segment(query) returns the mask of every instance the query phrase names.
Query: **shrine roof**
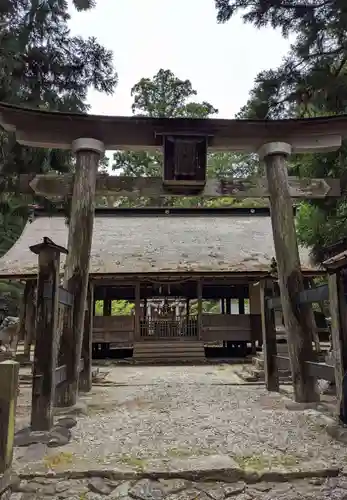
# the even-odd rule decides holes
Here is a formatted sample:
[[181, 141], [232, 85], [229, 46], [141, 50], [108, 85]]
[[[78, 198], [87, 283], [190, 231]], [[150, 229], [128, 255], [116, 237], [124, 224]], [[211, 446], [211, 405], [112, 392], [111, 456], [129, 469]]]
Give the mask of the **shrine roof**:
[[[261, 277], [269, 272], [271, 259], [275, 256], [269, 210], [265, 208], [259, 209], [213, 209], [176, 209], [118, 210], [96, 210], [90, 266], [91, 276], [131, 274], [135, 275], [164, 273], [221, 274], [234, 273]], [[37, 256], [30, 252], [29, 247], [41, 242], [44, 236], [51, 238], [58, 245], [67, 246], [68, 229], [64, 216], [59, 214], [54, 216], [40, 215], [26, 225], [21, 236], [9, 251], [0, 260], [0, 277], [28, 277], [37, 273]], [[307, 249], [300, 248], [302, 271], [313, 274], [320, 271], [312, 263]], [[62, 264], [66, 257], [62, 255]]]
[[21, 144], [34, 147], [70, 149], [73, 140], [80, 138], [93, 138], [103, 142], [106, 150], [129, 149], [159, 149], [162, 144], [162, 134], [202, 135], [208, 138], [210, 150], [228, 150], [238, 152], [257, 152], [264, 143], [277, 141], [291, 143], [294, 152], [312, 152], [337, 150], [341, 145], [341, 138], [347, 138], [347, 115], [321, 117], [301, 119], [267, 120], [164, 118], [133, 117], [82, 114], [49, 111], [16, 106], [0, 102], [0, 124], [6, 131], [15, 132], [17, 141]]

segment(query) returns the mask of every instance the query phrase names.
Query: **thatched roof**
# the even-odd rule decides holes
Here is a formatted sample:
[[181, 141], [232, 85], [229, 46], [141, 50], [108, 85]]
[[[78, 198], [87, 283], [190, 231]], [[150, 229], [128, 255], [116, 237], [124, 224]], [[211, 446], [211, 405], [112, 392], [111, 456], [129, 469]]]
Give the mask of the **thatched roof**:
[[[269, 272], [271, 259], [275, 256], [270, 217], [257, 211], [253, 214], [245, 215], [237, 212], [221, 216], [217, 212], [208, 214], [204, 211], [197, 210], [193, 214], [180, 216], [174, 215], [167, 215], [162, 211], [153, 216], [135, 213], [127, 216], [116, 212], [112, 214], [96, 213], [91, 256], [90, 273], [95, 274], [110, 274], [129, 273], [138, 275], [144, 273], [171, 273], [175, 272], [224, 273], [232, 272], [253, 273], [261, 275]], [[40, 243], [45, 235], [59, 245], [67, 247], [68, 228], [63, 216], [39, 216], [31, 223], [27, 223], [21, 236], [11, 249], [0, 260], [0, 276], [19, 276], [37, 274], [37, 256], [30, 252], [29, 246]], [[300, 249], [301, 260], [303, 271], [312, 272], [316, 269], [310, 261], [309, 252], [304, 249]]]

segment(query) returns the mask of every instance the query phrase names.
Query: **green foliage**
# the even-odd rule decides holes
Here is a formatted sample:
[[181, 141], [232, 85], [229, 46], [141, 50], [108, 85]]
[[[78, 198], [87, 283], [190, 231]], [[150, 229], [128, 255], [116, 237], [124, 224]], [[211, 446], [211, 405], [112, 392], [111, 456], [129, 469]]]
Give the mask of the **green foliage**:
[[197, 94], [189, 80], [181, 80], [177, 77], [169, 70], [160, 69], [156, 75], [151, 79], [147, 78], [143, 78], [132, 88], [131, 93], [134, 99], [132, 110], [135, 115], [145, 116], [159, 118], [176, 118], [180, 117], [199, 118], [205, 118], [219, 112], [209, 103], [205, 102], [201, 103], [191, 102], [187, 101]]
[[[135, 307], [134, 304], [125, 300], [113, 300], [112, 303], [112, 307], [111, 309], [112, 313], [111, 315], [113, 316], [130, 315]], [[102, 316], [103, 316], [103, 302], [102, 300], [98, 300], [95, 304], [95, 315]]]
[[[93, 36], [85, 39], [71, 35], [68, 26], [69, 17], [67, 1], [10, 0], [1, 4], [0, 15], [0, 100], [18, 105], [24, 105], [38, 109], [77, 112], [86, 112], [89, 108], [86, 102], [88, 91], [91, 87], [111, 95], [117, 82], [117, 76], [113, 68], [112, 53], [99, 44]], [[27, 219], [31, 203], [38, 203], [48, 209], [53, 210], [54, 206], [45, 200], [31, 197], [23, 197], [13, 192], [13, 186], [17, 176], [23, 173], [44, 173], [51, 171], [61, 173], [73, 171], [74, 165], [71, 153], [57, 150], [48, 150], [23, 147], [17, 143], [14, 134], [0, 132], [0, 229], [0, 255], [6, 251], [17, 239]], [[77, 10], [85, 10], [94, 6], [94, 0], [74, 0], [73, 4]]]
[[[347, 112], [347, 3], [343, 0], [322, 1], [318, 0], [290, 0], [283, 2], [272, 0], [215, 0], [218, 21], [224, 23], [237, 13], [241, 14], [244, 21], [260, 28], [266, 26], [281, 29], [284, 36], [295, 35], [295, 41], [280, 67], [261, 72], [257, 77], [248, 102], [241, 110], [239, 116], [244, 118], [261, 119], [296, 117], [310, 117], [343, 114]], [[300, 242], [309, 247], [317, 260], [321, 261], [323, 246], [331, 244], [347, 236], [346, 211], [347, 198], [336, 200], [322, 200], [301, 203], [297, 219], [297, 229]], [[346, 177], [344, 172], [347, 158], [347, 149], [345, 143], [341, 150], [335, 153], [308, 155], [290, 158], [290, 174], [308, 177]]]

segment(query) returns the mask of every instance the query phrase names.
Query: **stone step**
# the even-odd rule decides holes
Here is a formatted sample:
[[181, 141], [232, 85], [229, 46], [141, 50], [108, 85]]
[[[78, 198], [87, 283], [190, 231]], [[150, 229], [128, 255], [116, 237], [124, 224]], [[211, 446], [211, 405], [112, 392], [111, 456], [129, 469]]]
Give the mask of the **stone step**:
[[133, 357], [137, 362], [142, 360], [147, 362], [152, 361], [186, 361], [205, 360], [205, 351], [203, 342], [197, 341], [166, 341], [160, 341], [154, 342], [147, 341], [143, 342], [135, 342], [134, 347]]

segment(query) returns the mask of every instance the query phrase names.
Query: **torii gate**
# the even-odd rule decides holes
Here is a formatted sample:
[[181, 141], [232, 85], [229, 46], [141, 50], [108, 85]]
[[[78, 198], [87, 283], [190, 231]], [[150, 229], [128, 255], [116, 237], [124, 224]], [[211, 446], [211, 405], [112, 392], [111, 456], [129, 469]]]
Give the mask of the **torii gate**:
[[[312, 311], [309, 305], [296, 305], [295, 297], [303, 288], [291, 197], [300, 198], [321, 198], [340, 195], [339, 181], [331, 179], [289, 180], [285, 160], [292, 153], [322, 153], [339, 149], [343, 139], [347, 137], [347, 116], [338, 116], [306, 119], [270, 120], [173, 119], [99, 116], [44, 111], [12, 106], [0, 103], [0, 124], [7, 132], [14, 132], [19, 143], [25, 146], [73, 150], [77, 160], [75, 175], [22, 177], [20, 181], [21, 192], [34, 192], [52, 199], [58, 199], [67, 195], [72, 196], [68, 246], [65, 273], [65, 281], [73, 284], [75, 303], [73, 342], [61, 342], [61, 350], [70, 349], [73, 345], [75, 362], [71, 384], [71, 404], [76, 401], [79, 363], [81, 352], [84, 311], [87, 292], [90, 254], [92, 239], [95, 198], [96, 193], [124, 196], [166, 196], [175, 194], [207, 196], [268, 197], [270, 201], [273, 232], [284, 320], [287, 331], [295, 397], [296, 401], [305, 402], [317, 400], [315, 381], [308, 374], [304, 361], [313, 360], [312, 339]], [[164, 149], [164, 167], [163, 178], [134, 179], [119, 177], [97, 176], [98, 163], [105, 150]], [[226, 179], [219, 181], [206, 179], [206, 150], [255, 153], [265, 162], [266, 177], [255, 181]]]

